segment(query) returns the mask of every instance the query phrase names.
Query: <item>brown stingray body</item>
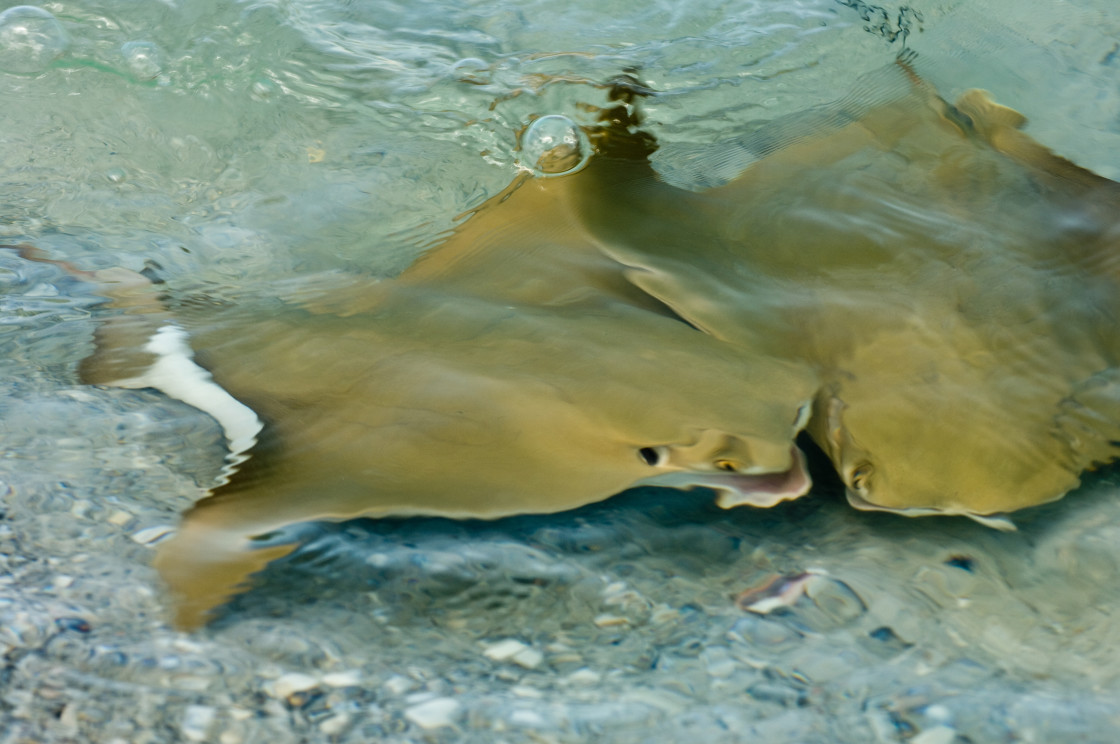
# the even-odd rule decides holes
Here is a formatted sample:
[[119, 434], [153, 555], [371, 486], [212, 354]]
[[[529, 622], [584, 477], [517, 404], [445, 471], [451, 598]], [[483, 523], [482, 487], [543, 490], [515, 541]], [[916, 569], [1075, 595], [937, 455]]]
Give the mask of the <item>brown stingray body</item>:
[[[1110, 387], [1120, 348], [1120, 186], [1061, 159], [1020, 131], [1023, 117], [973, 90], [952, 107], [903, 67], [879, 74], [851, 96], [808, 115], [809, 126], [794, 119], [728, 146], [760, 153], [758, 160], [728, 185], [674, 199], [663, 186], [635, 196], [643, 227], [621, 225], [604, 239], [606, 250], [631, 267], [630, 279], [697, 327], [736, 346], [809, 364], [824, 380], [809, 430], [845, 480], [853, 505], [916, 514], [996, 515], [1058, 498], [1078, 485], [1081, 471], [1116, 457], [1117, 392]], [[658, 202], [677, 203], [672, 231], [657, 227], [655, 216], [668, 208]], [[1071, 424], [1070, 409], [1096, 413], [1092, 427]], [[1093, 403], [1070, 402], [1075, 390], [1092, 388]], [[603, 214], [604, 233], [616, 222]]]
[[[336, 284], [286, 300], [262, 300], [234, 305], [185, 303], [200, 309], [169, 313], [139, 277], [94, 276], [116, 311], [99, 332], [98, 352], [82, 364], [83, 379], [100, 384], [156, 388], [213, 414], [224, 426], [236, 456], [227, 481], [186, 513], [176, 535], [161, 545], [155, 563], [178, 600], [177, 623], [188, 628], [205, 621], [214, 607], [245, 586], [248, 577], [295, 546], [283, 528], [314, 520], [417, 515], [482, 518], [569, 510], [640, 485], [715, 489], [721, 506], [769, 505], [807, 493], [810, 484], [794, 438], [807, 421], [818, 379], [809, 367], [731, 346], [695, 329], [624, 277], [625, 267], [601, 251], [575, 212], [579, 179], [520, 179], [465, 222], [450, 239], [392, 282], [341, 276]], [[588, 175], [630, 165], [626, 159], [603, 159], [588, 166]], [[205, 371], [189, 357], [197, 350]]]
[[287, 526], [312, 520], [421, 515], [482, 518], [569, 510], [639, 485], [714, 488], [727, 506], [745, 502], [765, 506], [806, 493], [809, 484], [791, 440], [805, 421], [815, 378], [792, 364], [759, 359], [723, 345], [675, 320], [623, 305], [604, 315], [513, 307], [401, 287], [376, 311], [348, 318], [293, 310], [266, 318], [226, 318], [195, 337], [209, 358], [229, 357], [237, 364], [214, 365], [215, 377], [267, 421], [261, 443], [231, 481], [186, 514], [177, 535], [160, 547], [157, 567], [180, 598], [179, 623], [191, 626], [260, 567], [292, 545], [254, 551], [253, 542]]
[[[213, 414], [225, 428], [234, 454], [224, 483], [186, 514], [178, 534], [160, 547], [156, 564], [179, 600], [178, 623], [195, 626], [267, 563], [293, 548], [283, 528], [316, 519], [423, 514], [483, 518], [575, 508], [637, 485], [716, 488], [722, 505], [769, 505], [804, 494], [808, 485], [793, 439], [812, 411], [807, 429], [836, 466], [856, 507], [914, 514], [940, 513], [993, 516], [1058, 498], [1078, 484], [1081, 471], [1114, 458], [1120, 434], [1120, 291], [1120, 186], [1060, 159], [1021, 131], [1022, 117], [974, 91], [950, 106], [902, 64], [872, 76], [835, 104], [773, 122], [696, 161], [696, 169], [745, 162], [741, 176], [699, 194], [663, 183], [647, 161], [655, 145], [620, 108], [606, 112], [608, 123], [591, 135], [599, 150], [584, 170], [551, 179], [520, 177], [396, 280], [343, 278], [295, 298], [265, 300], [173, 317], [140, 280], [90, 274], [116, 306], [82, 372], [91, 383], [155, 387]], [[190, 359], [194, 348], [214, 378]]]

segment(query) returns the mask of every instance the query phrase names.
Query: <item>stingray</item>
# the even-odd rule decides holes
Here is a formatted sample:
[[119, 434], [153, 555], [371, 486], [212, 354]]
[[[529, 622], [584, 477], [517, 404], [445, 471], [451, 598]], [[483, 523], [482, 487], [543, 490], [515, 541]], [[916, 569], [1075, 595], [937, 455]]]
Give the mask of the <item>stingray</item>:
[[[713, 490], [720, 506], [768, 506], [807, 494], [810, 482], [794, 439], [807, 422], [818, 381], [810, 367], [731, 346], [699, 331], [624, 277], [625, 267], [602, 252], [572, 211], [579, 180], [522, 177], [478, 210], [443, 243], [394, 280], [328, 274], [285, 297], [230, 303], [203, 297], [169, 298], [166, 288], [124, 268], [91, 272], [54, 260], [107, 298], [94, 354], [82, 361], [79, 377], [88, 384], [156, 389], [211, 414], [224, 429], [231, 455], [222, 482], [185, 514], [175, 536], [159, 545], [155, 565], [176, 598], [176, 623], [185, 629], [197, 626], [268, 563], [290, 552], [299, 541], [291, 526], [319, 520], [420, 515], [484, 519], [570, 510], [638, 486]], [[613, 167], [606, 157], [588, 166], [590, 170]], [[25, 258], [51, 261], [24, 245]]]
[[904, 63], [869, 76], [841, 101], [766, 126], [691, 164], [699, 172], [722, 169], [729, 160], [748, 163], [739, 177], [695, 195], [631, 172], [627, 182], [643, 181], [639, 188], [606, 182], [585, 189], [588, 216], [608, 253], [629, 266], [628, 278], [696, 327], [732, 345], [811, 365], [823, 380], [809, 428], [811, 435], [832, 460], [855, 507], [910, 514], [961, 514], [1007, 528], [1006, 513], [1059, 498], [1079, 485], [1081, 473], [1117, 457], [1120, 429], [1117, 355], [1120, 350], [1120, 186], [1056, 155], [1023, 132], [1024, 116], [972, 90], [950, 105]]
[[159, 547], [156, 565], [178, 599], [178, 624], [196, 626], [270, 561], [291, 551], [297, 539], [287, 528], [309, 521], [367, 516], [434, 515], [483, 518], [567, 510], [640, 485], [716, 489], [721, 506], [767, 506], [805, 494], [809, 484], [794, 437], [804, 426], [841, 474], [853, 506], [909, 514], [963, 514], [1000, 527], [1007, 512], [1056, 499], [1078, 485], [1081, 472], [1115, 457], [1120, 430], [1120, 373], [1116, 372], [1120, 198], [1117, 185], [1063, 160], [1022, 132], [1023, 117], [974, 91], [950, 105], [902, 63], [870, 76], [835, 103], [757, 126], [711, 153], [691, 153], [687, 164], [699, 175], [741, 170], [730, 182], [697, 192], [670, 185], [649, 164], [657, 141], [639, 128], [632, 86], [615, 88], [621, 103], [604, 111], [604, 124], [589, 131], [596, 152], [586, 167], [552, 178], [519, 177], [395, 280], [327, 275], [318, 290], [244, 303], [166, 303], [158, 288], [134, 273], [84, 274], [110, 301], [95, 353], [81, 365], [85, 382], [159, 389], [216, 416], [233, 452], [221, 484], [186, 513], [177, 534]]

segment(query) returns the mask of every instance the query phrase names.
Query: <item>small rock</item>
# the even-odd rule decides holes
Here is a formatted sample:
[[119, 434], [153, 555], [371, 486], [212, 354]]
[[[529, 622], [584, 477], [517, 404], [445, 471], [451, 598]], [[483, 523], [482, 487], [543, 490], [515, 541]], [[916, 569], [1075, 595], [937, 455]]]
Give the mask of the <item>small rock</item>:
[[72, 702], [65, 705], [58, 717], [58, 721], [61, 726], [69, 732], [77, 732], [79, 727], [78, 722], [78, 706]]
[[725, 649], [714, 647], [703, 650], [701, 653], [701, 657], [704, 661], [709, 676], [716, 678], [726, 678], [731, 676], [735, 670], [737, 665], [734, 659], [729, 655]]
[[654, 607], [650, 617], [650, 622], [654, 624], [661, 624], [669, 622], [674, 622], [680, 619], [681, 615], [679, 611], [665, 604], [659, 604]]
[[414, 681], [402, 675], [394, 675], [386, 680], [383, 685], [387, 692], [393, 695], [402, 695], [415, 687]]
[[209, 737], [209, 730], [213, 723], [215, 716], [215, 710], [212, 706], [194, 705], [188, 705], [185, 709], [180, 726], [180, 730], [184, 738], [190, 741], [207, 741]]
[[571, 673], [566, 677], [566, 681], [572, 684], [587, 685], [597, 684], [601, 679], [601, 674], [591, 669], [585, 667]]
[[543, 654], [538, 650], [533, 648], [526, 648], [513, 656], [511, 660], [518, 665], [527, 669], [534, 669], [540, 665], [544, 658]]
[[531, 648], [527, 645], [515, 639], [506, 639], [492, 644], [485, 648], [483, 652], [484, 656], [494, 661], [505, 661], [511, 659], [520, 653]]
[[78, 617], [60, 617], [55, 620], [56, 626], [62, 631], [70, 631], [80, 633], [89, 633], [91, 629], [89, 622], [82, 618]]
[[955, 729], [942, 725], [938, 725], [924, 730], [910, 740], [910, 744], [951, 744], [956, 738], [957, 734]]
[[361, 673], [356, 670], [350, 670], [346, 671], [330, 673], [325, 675], [322, 679], [322, 683], [328, 686], [337, 688], [344, 687], [353, 687], [361, 684]]
[[628, 620], [624, 617], [608, 614], [602, 614], [594, 618], [593, 622], [597, 627], [601, 628], [616, 627], [628, 624]]
[[130, 536], [133, 541], [143, 545], [152, 545], [176, 531], [174, 527], [170, 525], [157, 525], [152, 527], [142, 529], [134, 533]]
[[273, 697], [284, 699], [290, 698], [292, 695], [312, 689], [319, 685], [319, 680], [308, 675], [297, 673], [289, 673], [281, 676], [267, 686]]
[[239, 730], [233, 729], [228, 729], [219, 734], [218, 744], [242, 744], [244, 741], [244, 736]]
[[134, 516], [128, 512], [123, 510], [115, 510], [106, 520], [111, 524], [122, 527], [131, 522], [134, 518]]
[[329, 736], [337, 735], [343, 731], [350, 722], [350, 716], [340, 714], [331, 716], [320, 722], [318, 727], [320, 731]]
[[804, 595], [808, 584], [818, 576], [808, 571], [791, 575], [773, 574], [738, 595], [736, 602], [741, 609], [760, 615], [768, 614], [776, 610], [792, 606]]
[[542, 663], [544, 656], [540, 651], [516, 639], [506, 639], [492, 644], [484, 649], [483, 654], [488, 658], [494, 661], [510, 661], [527, 669], [534, 669]]
[[520, 726], [536, 728], [543, 728], [546, 724], [545, 719], [538, 713], [532, 710], [518, 709], [513, 712], [510, 717], [510, 722], [516, 725]]
[[461, 703], [451, 698], [443, 697], [429, 700], [406, 709], [404, 714], [407, 719], [421, 728], [430, 729], [452, 726], [461, 708]]

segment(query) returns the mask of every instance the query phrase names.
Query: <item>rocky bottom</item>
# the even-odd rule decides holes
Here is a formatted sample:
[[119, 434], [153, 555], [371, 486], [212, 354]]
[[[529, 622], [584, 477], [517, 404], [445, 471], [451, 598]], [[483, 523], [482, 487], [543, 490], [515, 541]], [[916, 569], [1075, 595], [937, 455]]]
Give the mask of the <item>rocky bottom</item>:
[[307, 528], [304, 549], [271, 568], [208, 629], [188, 635], [169, 628], [166, 598], [150, 563], [152, 544], [168, 531], [220, 459], [220, 437], [209, 419], [150, 393], [77, 389], [21, 393], [17, 388], [2, 406], [4, 520], [0, 524], [0, 744], [63, 742], [515, 742], [748, 741], [861, 742], [1114, 741], [1120, 645], [1112, 618], [1120, 605], [1120, 513], [1116, 473], [1105, 472], [1063, 501], [1016, 515], [1019, 532], [999, 533], [963, 519], [902, 517], [854, 512], [827, 482], [806, 499], [769, 510], [719, 510], [707, 494], [644, 489], [568, 514], [477, 523], [440, 520], [360, 521]]

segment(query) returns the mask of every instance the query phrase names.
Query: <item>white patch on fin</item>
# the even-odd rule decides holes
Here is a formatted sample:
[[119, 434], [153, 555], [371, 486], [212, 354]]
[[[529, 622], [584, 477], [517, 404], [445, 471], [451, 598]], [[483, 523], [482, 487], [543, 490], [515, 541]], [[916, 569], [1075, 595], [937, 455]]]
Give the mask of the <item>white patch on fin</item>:
[[254, 411], [236, 399], [214, 381], [210, 373], [194, 361], [193, 353], [187, 341], [189, 335], [181, 328], [172, 324], [161, 326], [150, 338], [143, 349], [157, 356], [156, 360], [141, 376], [114, 383], [120, 387], [137, 388], [150, 387], [200, 410], [214, 418], [220, 425], [228, 443], [227, 465], [222, 472], [222, 483], [247, 457], [246, 453], [255, 445], [263, 424]]

